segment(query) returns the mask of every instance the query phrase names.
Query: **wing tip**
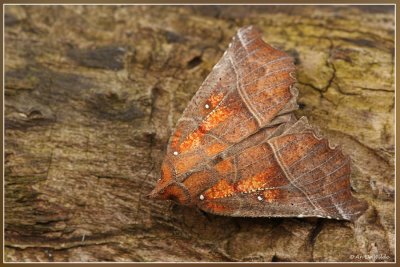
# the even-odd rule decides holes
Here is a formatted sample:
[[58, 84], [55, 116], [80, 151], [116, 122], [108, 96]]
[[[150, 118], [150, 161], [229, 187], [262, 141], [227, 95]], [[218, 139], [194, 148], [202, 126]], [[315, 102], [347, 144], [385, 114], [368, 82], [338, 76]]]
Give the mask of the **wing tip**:
[[354, 206], [350, 207], [352, 208], [348, 210], [352, 212], [347, 213], [348, 217], [344, 218], [345, 219], [349, 221], [354, 222], [365, 213], [369, 206], [367, 201], [363, 199], [359, 199], [354, 197], [353, 196]]
[[232, 39], [232, 43], [237, 39], [241, 40], [242, 41], [247, 41], [261, 38], [263, 33], [259, 27], [252, 25], [247, 25], [249, 26], [244, 26], [238, 29], [236, 33]]
[[259, 27], [258, 27], [254, 25], [250, 24], [250, 25], [243, 26], [238, 29], [238, 32], [245, 33], [250, 31], [255, 32], [260, 34], [262, 33]]

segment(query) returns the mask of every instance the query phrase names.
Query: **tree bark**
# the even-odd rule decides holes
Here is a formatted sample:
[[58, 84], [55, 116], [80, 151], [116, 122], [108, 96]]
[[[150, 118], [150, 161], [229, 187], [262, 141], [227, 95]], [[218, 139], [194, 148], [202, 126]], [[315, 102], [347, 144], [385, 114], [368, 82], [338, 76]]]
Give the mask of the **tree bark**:
[[[5, 6], [5, 261], [324, 261], [394, 261], [394, 6], [118, 6]], [[160, 165], [168, 139], [176, 121], [204, 79], [221, 56], [238, 28], [251, 23], [263, 29], [265, 41], [296, 58], [300, 108], [295, 115], [309, 117], [310, 123], [352, 157], [352, 194], [369, 202], [369, 210], [354, 223], [327, 219], [235, 218], [216, 216], [167, 202], [152, 201], [146, 198], [160, 175]]]

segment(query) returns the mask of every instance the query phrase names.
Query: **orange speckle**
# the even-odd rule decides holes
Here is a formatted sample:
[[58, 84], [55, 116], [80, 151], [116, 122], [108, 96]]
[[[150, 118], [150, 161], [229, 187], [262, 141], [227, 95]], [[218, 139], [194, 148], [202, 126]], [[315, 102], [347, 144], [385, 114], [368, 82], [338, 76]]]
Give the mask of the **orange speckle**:
[[211, 105], [212, 108], [215, 108], [220, 102], [223, 98], [224, 97], [223, 93], [219, 93], [215, 95], [211, 95], [211, 96], [208, 101]]
[[220, 174], [225, 174], [230, 173], [233, 169], [233, 164], [232, 164], [230, 159], [225, 159], [227, 160], [224, 160], [215, 165], [215, 167], [214, 167], [218, 172]]
[[206, 150], [208, 156], [213, 156], [224, 150], [227, 146], [227, 145], [219, 143], [213, 143], [212, 145], [207, 147]]
[[235, 190], [233, 185], [228, 183], [225, 179], [221, 179], [220, 181], [210, 188], [205, 192], [205, 197], [211, 199], [219, 198], [223, 198], [229, 196], [233, 194]]
[[211, 112], [206, 118], [203, 122], [203, 124], [198, 128], [204, 128], [201, 130], [206, 131], [208, 131], [212, 129], [218, 125], [219, 123], [224, 121], [231, 115], [233, 110], [230, 109], [225, 106], [220, 106]]
[[176, 150], [178, 146], [179, 141], [181, 136], [181, 131], [177, 130], [174, 135], [171, 142], [171, 147]]
[[265, 200], [266, 201], [270, 203], [277, 199], [281, 198], [282, 196], [282, 190], [278, 189], [268, 189], [270, 190], [265, 190], [263, 193]]
[[246, 193], [251, 192], [257, 190], [263, 190], [268, 187], [274, 187], [281, 186], [287, 184], [287, 179], [283, 178], [281, 172], [277, 166], [271, 166], [262, 172], [255, 175], [251, 177], [243, 179], [237, 182], [236, 187], [238, 191]]
[[217, 126], [222, 122], [226, 120], [229, 116], [233, 114], [233, 110], [225, 106], [220, 106], [211, 112], [205, 119], [202, 124], [199, 125], [198, 129], [191, 133], [185, 140], [179, 147], [180, 151], [183, 152], [188, 150], [199, 145], [201, 140], [205, 133], [209, 131]]
[[205, 134], [198, 130], [197, 130], [188, 135], [184, 142], [183, 141], [179, 147], [179, 151], [182, 152], [189, 150], [190, 148], [198, 146], [200, 143], [201, 137], [202, 139], [203, 135]]
[[237, 188], [239, 192], [249, 192], [253, 190], [262, 189], [265, 185], [268, 174], [266, 173], [260, 173], [256, 175], [246, 179], [240, 180], [237, 185]]
[[198, 163], [204, 159], [198, 154], [193, 154], [191, 155], [186, 155], [185, 157], [181, 158], [176, 158], [175, 161], [175, 170], [177, 175], [184, 173], [185, 173]]

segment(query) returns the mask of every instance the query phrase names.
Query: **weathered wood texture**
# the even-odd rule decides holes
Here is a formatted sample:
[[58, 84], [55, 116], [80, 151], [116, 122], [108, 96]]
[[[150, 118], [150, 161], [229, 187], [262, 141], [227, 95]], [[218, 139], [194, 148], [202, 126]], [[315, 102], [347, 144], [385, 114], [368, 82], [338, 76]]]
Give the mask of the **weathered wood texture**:
[[[339, 7], [295, 6], [233, 7], [97, 6], [5, 6], [5, 252], [7, 261], [341, 261], [394, 261], [394, 19], [392, 7]], [[355, 196], [366, 199], [370, 205], [368, 211], [354, 223], [323, 219], [254, 219], [213, 216], [194, 209], [165, 202], [150, 201], [146, 197], [153, 187], [160, 172], [159, 168], [170, 133], [181, 113], [203, 80], [222, 54], [238, 27], [250, 24], [258, 25], [263, 31], [266, 41], [294, 56], [298, 67], [299, 109], [297, 116], [304, 115], [330, 139], [353, 158], [352, 188]]]

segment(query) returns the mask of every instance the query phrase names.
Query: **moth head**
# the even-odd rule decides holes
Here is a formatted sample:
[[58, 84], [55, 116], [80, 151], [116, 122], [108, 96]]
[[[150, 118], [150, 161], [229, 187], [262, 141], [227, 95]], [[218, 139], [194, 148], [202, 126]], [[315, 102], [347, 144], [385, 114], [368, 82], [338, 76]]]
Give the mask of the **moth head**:
[[175, 171], [173, 165], [167, 157], [162, 164], [161, 171], [161, 176], [157, 183], [155, 188], [148, 196], [153, 199], [168, 200], [172, 200], [180, 204], [184, 205], [190, 203], [190, 197], [187, 189], [184, 184], [181, 183], [175, 179]]

